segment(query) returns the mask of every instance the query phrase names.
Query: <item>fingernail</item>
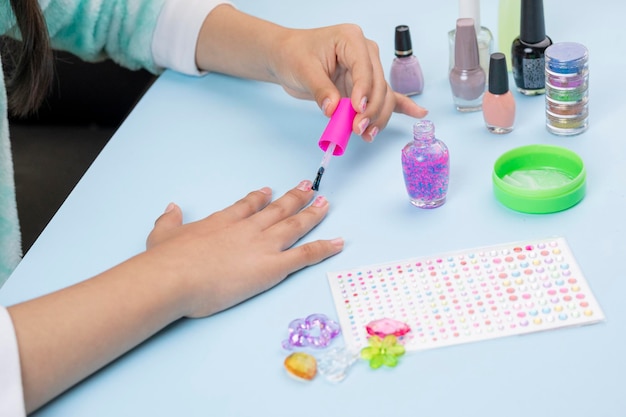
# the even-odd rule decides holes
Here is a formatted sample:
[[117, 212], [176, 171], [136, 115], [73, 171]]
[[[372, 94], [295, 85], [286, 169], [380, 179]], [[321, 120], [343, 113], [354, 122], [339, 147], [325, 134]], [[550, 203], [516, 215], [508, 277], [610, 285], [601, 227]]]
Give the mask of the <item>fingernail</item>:
[[171, 212], [175, 207], [175, 204], [172, 202], [170, 202], [167, 206], [163, 214]]
[[327, 114], [327, 109], [331, 101], [329, 98], [325, 98], [322, 103], [322, 110], [324, 114]]
[[379, 129], [377, 127], [373, 127], [370, 131], [371, 141], [373, 142], [375, 138], [379, 132]]
[[344, 239], [342, 238], [335, 238], [330, 241], [331, 244], [337, 247], [342, 248], [344, 245]]
[[365, 118], [361, 120], [358, 125], [359, 127], [359, 131], [360, 131], [359, 135], [362, 135], [367, 127], [369, 126], [370, 120], [369, 118]]
[[361, 113], [365, 112], [367, 105], [368, 99], [367, 97], [363, 97], [360, 102], [360, 111]]
[[298, 184], [297, 189], [298, 189], [305, 192], [311, 190], [312, 184], [313, 183], [309, 180], [303, 180]]
[[267, 195], [271, 195], [272, 193], [272, 192], [271, 188], [267, 187], [262, 187], [264, 188], [259, 189], [259, 191]]
[[318, 196], [314, 201], [312, 204], [313, 207], [322, 207], [326, 205], [327, 203], [327, 201], [325, 197], [323, 196]]

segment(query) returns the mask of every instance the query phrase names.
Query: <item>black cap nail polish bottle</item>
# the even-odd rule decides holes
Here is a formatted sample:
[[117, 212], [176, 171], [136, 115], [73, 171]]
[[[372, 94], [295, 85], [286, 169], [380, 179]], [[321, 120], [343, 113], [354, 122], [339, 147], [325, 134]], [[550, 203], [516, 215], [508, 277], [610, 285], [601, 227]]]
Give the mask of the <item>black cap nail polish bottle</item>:
[[552, 40], [546, 35], [544, 17], [543, 0], [521, 0], [520, 36], [513, 41], [511, 48], [512, 70], [517, 89], [524, 95], [536, 95], [545, 93], [545, 49], [552, 44]]

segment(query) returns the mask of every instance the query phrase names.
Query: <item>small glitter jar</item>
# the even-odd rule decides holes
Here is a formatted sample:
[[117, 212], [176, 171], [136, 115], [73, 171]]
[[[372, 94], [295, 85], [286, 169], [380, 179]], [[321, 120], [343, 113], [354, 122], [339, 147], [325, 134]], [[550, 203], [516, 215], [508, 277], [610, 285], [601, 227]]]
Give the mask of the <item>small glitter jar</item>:
[[549, 132], [558, 135], [575, 135], [584, 132], [588, 127], [588, 119], [589, 115], [588, 102], [589, 71], [588, 64], [588, 49], [581, 44], [573, 42], [562, 42], [553, 44], [545, 50], [546, 108], [546, 126]]

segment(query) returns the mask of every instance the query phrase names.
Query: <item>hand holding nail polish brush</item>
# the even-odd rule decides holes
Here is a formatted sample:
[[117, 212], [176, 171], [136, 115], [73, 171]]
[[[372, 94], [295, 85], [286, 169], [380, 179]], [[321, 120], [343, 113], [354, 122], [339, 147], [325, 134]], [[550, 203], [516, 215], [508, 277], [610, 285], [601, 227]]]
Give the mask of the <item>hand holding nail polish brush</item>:
[[330, 119], [329, 123], [322, 134], [318, 143], [319, 147], [325, 152], [315, 178], [313, 182], [312, 189], [318, 191], [321, 179], [329, 163], [332, 156], [339, 156], [343, 155], [348, 144], [352, 131], [352, 127], [356, 112], [353, 108], [349, 98], [342, 98]]

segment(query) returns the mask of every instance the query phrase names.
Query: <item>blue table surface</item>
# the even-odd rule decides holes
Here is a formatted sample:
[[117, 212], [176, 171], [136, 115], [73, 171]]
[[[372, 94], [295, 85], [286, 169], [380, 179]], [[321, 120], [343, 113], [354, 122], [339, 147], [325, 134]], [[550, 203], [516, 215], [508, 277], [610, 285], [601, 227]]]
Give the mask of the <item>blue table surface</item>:
[[[518, 108], [515, 131], [503, 137], [487, 133], [481, 113], [461, 114], [454, 109], [447, 77], [448, 55], [447, 34], [457, 19], [457, 2], [360, 1], [270, 2], [243, 0], [236, 3], [244, 11], [292, 27], [312, 27], [352, 21], [362, 26], [365, 34], [378, 43], [386, 72], [393, 58], [393, 35], [396, 24], [409, 24], [415, 53], [422, 64], [426, 85], [424, 93], [413, 99], [428, 108], [438, 136], [450, 147], [451, 175], [448, 202], [436, 210], [418, 210], [409, 204], [402, 177], [399, 149], [410, 140], [414, 119], [396, 114], [372, 145], [353, 136], [345, 156], [332, 160], [320, 190], [333, 204], [328, 218], [304, 240], [343, 236], [347, 242], [342, 254], [294, 274], [274, 289], [210, 318], [179, 321], [38, 411], [38, 416], [250, 416], [255, 415], [296, 416], [417, 415], [436, 416], [621, 416], [626, 415], [626, 397], [623, 393], [626, 296], [624, 253], [626, 153], [622, 129], [626, 107], [621, 99], [626, 56], [619, 47], [626, 37], [623, 21], [626, 6], [621, 2], [592, 3], [575, 0], [545, 1], [546, 30], [553, 41], [583, 42], [590, 50], [590, 129], [581, 136], [559, 137], [545, 131], [544, 96], [526, 97], [514, 92]], [[313, 102], [292, 99], [278, 86], [212, 74], [197, 79], [166, 71], [155, 83], [109, 142], [0, 292], [0, 302], [7, 305], [73, 284], [141, 251], [153, 223], [171, 200], [181, 204], [188, 222], [227, 206], [251, 190], [270, 185], [278, 196], [315, 173], [322, 155], [316, 143], [327, 121]], [[551, 236], [565, 236], [607, 319], [594, 325], [496, 339], [407, 354], [396, 369], [372, 370], [359, 361], [343, 382], [334, 385], [321, 378], [304, 384], [287, 377], [282, 365], [286, 352], [280, 347], [290, 320], [317, 312], [337, 316], [325, 273], [389, 261]], [[495, 158], [511, 148], [532, 143], [560, 145], [581, 155], [588, 171], [587, 195], [580, 204], [564, 212], [545, 215], [520, 214], [503, 206], [493, 197], [491, 173]], [[497, 36], [497, 0], [482, 1], [482, 23]]]

